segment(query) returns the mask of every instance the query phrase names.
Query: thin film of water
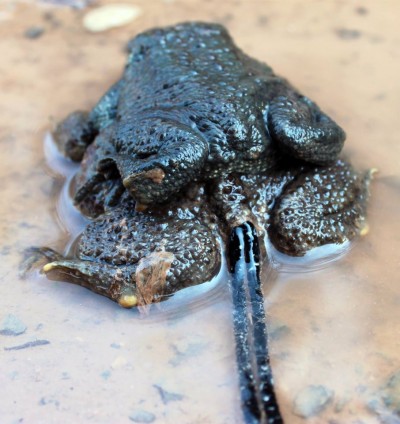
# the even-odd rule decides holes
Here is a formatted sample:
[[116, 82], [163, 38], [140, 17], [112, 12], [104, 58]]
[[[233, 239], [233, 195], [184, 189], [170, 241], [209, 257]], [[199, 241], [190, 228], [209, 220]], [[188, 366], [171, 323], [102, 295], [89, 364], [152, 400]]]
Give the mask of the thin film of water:
[[[44, 152], [46, 160], [46, 164], [54, 178], [63, 178], [64, 182], [56, 201], [57, 218], [64, 232], [68, 233], [69, 238], [64, 250], [64, 254], [69, 255], [74, 253], [81, 233], [91, 221], [80, 213], [73, 204], [71, 196], [71, 187], [76, 173], [80, 165], [64, 157], [59, 151], [50, 132], [47, 132], [44, 139]], [[266, 237], [264, 243], [267, 259], [263, 269], [264, 280], [273, 280], [277, 273], [291, 273], [295, 274], [315, 272], [327, 268], [344, 257], [353, 247], [355, 243], [347, 242], [341, 245], [330, 244], [313, 249], [301, 257], [292, 257], [277, 251]], [[210, 281], [194, 287], [190, 287], [181, 290], [162, 303], [157, 305], [154, 309], [170, 313], [177, 312], [184, 302], [199, 307], [206, 302], [215, 301], [225, 292], [221, 287], [226, 286], [229, 276], [226, 261], [225, 249], [223, 241], [219, 240], [222, 257], [221, 271]], [[269, 281], [264, 281], [267, 286]]]

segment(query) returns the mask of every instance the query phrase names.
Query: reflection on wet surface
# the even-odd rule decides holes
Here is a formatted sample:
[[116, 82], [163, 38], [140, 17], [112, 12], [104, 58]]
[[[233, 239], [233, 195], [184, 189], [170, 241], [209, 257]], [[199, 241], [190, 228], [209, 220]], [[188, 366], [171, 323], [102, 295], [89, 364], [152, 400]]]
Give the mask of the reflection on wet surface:
[[[267, 317], [271, 337], [272, 361], [278, 397], [287, 423], [315, 422], [346, 423], [386, 423], [399, 421], [400, 385], [399, 334], [400, 330], [399, 237], [400, 180], [398, 162], [400, 155], [396, 123], [399, 104], [397, 2], [351, 4], [338, 1], [314, 2], [306, 9], [303, 2], [230, 2], [170, 1], [124, 1], [142, 7], [142, 16], [125, 27], [91, 35], [81, 25], [86, 10], [54, 6], [58, 2], [5, 0], [0, 5], [0, 68], [1, 222], [1, 301], [0, 331], [1, 351], [0, 373], [4, 388], [0, 405], [1, 422], [106, 422], [209, 423], [241, 423], [229, 292], [224, 284], [187, 290], [144, 318], [80, 287], [49, 281], [36, 274], [23, 281], [17, 276], [21, 250], [31, 245], [48, 245], [61, 251], [74, 233], [78, 233], [84, 224], [69, 208], [63, 181], [45, 164], [48, 147], [43, 150], [43, 140], [54, 123], [76, 108], [89, 109], [103, 92], [118, 78], [125, 59], [124, 47], [128, 39], [148, 27], [195, 19], [223, 22], [243, 49], [269, 64], [316, 101], [346, 129], [348, 136], [345, 151], [359, 168], [376, 167], [380, 170], [373, 184], [369, 215], [370, 232], [331, 262], [312, 263], [303, 268], [274, 256], [274, 268], [264, 273]], [[69, 165], [52, 161], [50, 166], [65, 175], [70, 175]]]

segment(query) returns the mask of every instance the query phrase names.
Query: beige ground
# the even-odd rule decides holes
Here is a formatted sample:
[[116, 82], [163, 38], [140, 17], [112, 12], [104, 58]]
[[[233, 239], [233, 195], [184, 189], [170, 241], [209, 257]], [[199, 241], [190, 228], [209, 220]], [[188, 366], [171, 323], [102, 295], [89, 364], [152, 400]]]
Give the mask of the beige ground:
[[[129, 423], [142, 410], [154, 415], [156, 423], [241, 423], [233, 340], [231, 334], [230, 297], [223, 282], [209, 293], [167, 303], [161, 310], [144, 319], [76, 286], [48, 282], [40, 276], [23, 281], [18, 278], [19, 251], [28, 246], [45, 244], [61, 249], [69, 236], [62, 231], [56, 208], [61, 179], [55, 180], [44, 163], [43, 140], [52, 123], [76, 108], [89, 108], [120, 74], [124, 61], [123, 47], [129, 38], [149, 27], [196, 19], [225, 23], [243, 50], [266, 62], [321, 105], [348, 131], [347, 151], [360, 167], [376, 166], [381, 171], [374, 185], [370, 211], [370, 233], [356, 244], [345, 258], [323, 266], [318, 272], [298, 272], [286, 265], [266, 283], [268, 318], [273, 334], [272, 357], [278, 395], [287, 422], [297, 424], [306, 421], [293, 414], [293, 402], [299, 392], [309, 385], [322, 385], [333, 392], [330, 403], [320, 415], [307, 421], [311, 423], [347, 424], [399, 422], [381, 402], [382, 395], [396, 397], [387, 387], [389, 377], [400, 370], [400, 221], [400, 148], [398, 127], [400, 100], [400, 32], [397, 27], [400, 5], [397, 1], [286, 1], [124, 0], [142, 7], [142, 16], [125, 27], [98, 34], [87, 33], [81, 23], [86, 11], [54, 6], [51, 0], [19, 2], [0, 0], [0, 191], [1, 207], [0, 230], [0, 322], [8, 313], [17, 316], [28, 328], [19, 336], [0, 335], [0, 423]], [[34, 40], [23, 36], [27, 29], [35, 26], [44, 27], [44, 33]], [[37, 340], [51, 342], [18, 350], [3, 350]], [[396, 398], [400, 405], [400, 387]], [[111, 2], [98, 0], [97, 5]]]

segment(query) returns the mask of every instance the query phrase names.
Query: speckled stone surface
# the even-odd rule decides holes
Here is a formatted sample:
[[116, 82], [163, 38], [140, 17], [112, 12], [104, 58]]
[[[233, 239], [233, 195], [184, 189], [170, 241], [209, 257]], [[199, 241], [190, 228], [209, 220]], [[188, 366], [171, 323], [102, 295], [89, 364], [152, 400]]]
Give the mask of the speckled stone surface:
[[[1, 335], [0, 373], [7, 389], [2, 395], [0, 414], [4, 422], [79, 422], [88, 423], [129, 422], [134, 411], [146, 411], [156, 417], [154, 422], [241, 423], [231, 324], [230, 297], [222, 284], [195, 295], [192, 291], [180, 299], [173, 299], [143, 318], [79, 287], [46, 280], [36, 274], [23, 281], [19, 277], [20, 252], [27, 246], [48, 244], [58, 250], [85, 226], [71, 210], [63, 206], [58, 194], [63, 181], [51, 178], [57, 173], [47, 167], [43, 147], [44, 134], [71, 110], [92, 108], [100, 94], [121, 77], [127, 41], [145, 29], [190, 20], [216, 21], [225, 24], [242, 50], [267, 63], [313, 99], [346, 130], [348, 143], [345, 152], [359, 168], [377, 167], [380, 171], [373, 185], [369, 216], [370, 234], [355, 244], [344, 258], [304, 268], [303, 262], [277, 263], [277, 269], [264, 273], [268, 323], [288, 326], [288, 335], [271, 341], [272, 365], [278, 397], [285, 420], [294, 424], [306, 422], [291, 411], [296, 394], [309, 385], [325, 385], [335, 393], [333, 401], [313, 420], [378, 424], [391, 410], [383, 401], [374, 409], [366, 407], [400, 369], [398, 337], [400, 318], [398, 277], [400, 188], [398, 162], [400, 151], [397, 126], [399, 105], [398, 3], [394, 1], [357, 3], [337, 1], [311, 2], [309, 7], [296, 0], [282, 2], [262, 1], [123, 1], [140, 6], [143, 14], [129, 25], [94, 35], [85, 31], [82, 21], [87, 10], [55, 6], [56, 1], [0, 1], [0, 98], [1, 192], [0, 246], [1, 309], [4, 315], [13, 314], [28, 326], [25, 333], [15, 337]], [[52, 167], [69, 176], [70, 168], [45, 150]], [[157, 386], [182, 398], [164, 404]], [[31, 27], [45, 28], [39, 38], [26, 38], [25, 33]], [[17, 346], [26, 346], [18, 350], [3, 350]], [[85, 3], [71, 0], [58, 3]]]

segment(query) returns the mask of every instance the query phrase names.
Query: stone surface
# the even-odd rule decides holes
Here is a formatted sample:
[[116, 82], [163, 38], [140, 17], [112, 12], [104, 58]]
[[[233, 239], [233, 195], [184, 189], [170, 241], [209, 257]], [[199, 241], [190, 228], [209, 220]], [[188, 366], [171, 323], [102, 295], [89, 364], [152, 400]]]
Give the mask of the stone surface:
[[[133, 423], [128, 417], [136, 407], [155, 413], [158, 418], [153, 422], [226, 424], [237, 421], [239, 411], [234, 347], [231, 340], [230, 296], [224, 295], [224, 286], [201, 296], [200, 301], [185, 297], [181, 306], [172, 299], [161, 306], [169, 312], [155, 310], [154, 315], [141, 320], [133, 311], [118, 310], [114, 303], [72, 285], [62, 286], [35, 275], [22, 282], [18, 277], [19, 252], [28, 247], [53, 240], [54, 248], [62, 246], [66, 237], [54, 212], [56, 201], [54, 191], [44, 193], [41, 186], [49, 187], [49, 175], [43, 164], [43, 136], [51, 127], [50, 117], [59, 122], [71, 108], [93, 105], [101, 91], [118, 79], [126, 56], [122, 48], [134, 35], [148, 28], [194, 19], [217, 22], [229, 15], [228, 27], [241, 47], [259, 59], [263, 59], [330, 110], [348, 133], [349, 151], [361, 166], [377, 166], [381, 171], [373, 191], [370, 213], [370, 232], [366, 239], [356, 243], [347, 257], [333, 263], [318, 265], [318, 272], [299, 273], [297, 269], [266, 280], [265, 293], [269, 320], [280, 320], [290, 327], [291, 335], [271, 343], [274, 376], [285, 420], [291, 424], [305, 424], [307, 420], [292, 413], [293, 399], [302, 386], [318, 381], [329, 385], [339, 399], [352, 395], [340, 414], [329, 407], [325, 410], [322, 423], [377, 423], [378, 419], [364, 407], [370, 391], [399, 369], [399, 346], [395, 335], [400, 333], [399, 284], [395, 284], [399, 274], [400, 226], [400, 187], [398, 183], [400, 147], [397, 125], [400, 102], [399, 94], [398, 21], [400, 2], [396, 0], [357, 2], [369, 11], [364, 17], [354, 12], [355, 3], [331, 0], [304, 7], [304, 1], [271, 2], [227, 1], [218, 3], [201, 0], [165, 2], [133, 1], [143, 7], [143, 15], [131, 24], [105, 33], [92, 34], [82, 28], [82, 11], [51, 5], [49, 0], [16, 2], [7, 10], [8, 0], [0, 0], [0, 71], [1, 214], [0, 227], [2, 248], [0, 252], [1, 306], [0, 322], [9, 311], [21, 318], [33, 334], [38, 323], [44, 323], [39, 336], [51, 340], [50, 345], [10, 352], [0, 351], [0, 375], [5, 388], [1, 398], [1, 421], [7, 423], [35, 423], [40, 419], [53, 423], [92, 421], [100, 417], [111, 417], [114, 423]], [[189, 358], [177, 368], [168, 362], [177, 356], [170, 345], [181, 340], [207, 346], [198, 356]], [[116, 370], [106, 382], [99, 374], [109, 367], [118, 352], [109, 346], [114, 342], [124, 342], [123, 353], [133, 365], [133, 371]], [[170, 390], [187, 395], [184, 400], [164, 405], [152, 383], [158, 383]], [[362, 30], [363, 36], [348, 42], [336, 36], [334, 29], [341, 26]], [[37, 40], [25, 39], [24, 30], [35, 25], [45, 25], [46, 33]], [[373, 381], [356, 373], [354, 365], [361, 362], [372, 373]], [[61, 402], [59, 410], [53, 405], [40, 406], [38, 400], [52, 396]], [[21, 337], [0, 336], [5, 346], [23, 344]], [[361, 382], [368, 384], [368, 391], [355, 398], [351, 389]], [[61, 25], [53, 30], [42, 15], [50, 11]], [[311, 319], [318, 324], [320, 331], [317, 335], [308, 331]], [[257, 24], [261, 13], [269, 17], [267, 26]], [[377, 350], [392, 360], [385, 362], [373, 355]], [[380, 36], [384, 41], [373, 44], [368, 35]], [[61, 372], [69, 372], [70, 380], [62, 380]], [[320, 424], [321, 415], [308, 421]], [[100, 325], [94, 324], [100, 315], [104, 320]], [[279, 352], [287, 352], [289, 356], [279, 358]], [[84, 2], [64, 0], [63, 4]]]

